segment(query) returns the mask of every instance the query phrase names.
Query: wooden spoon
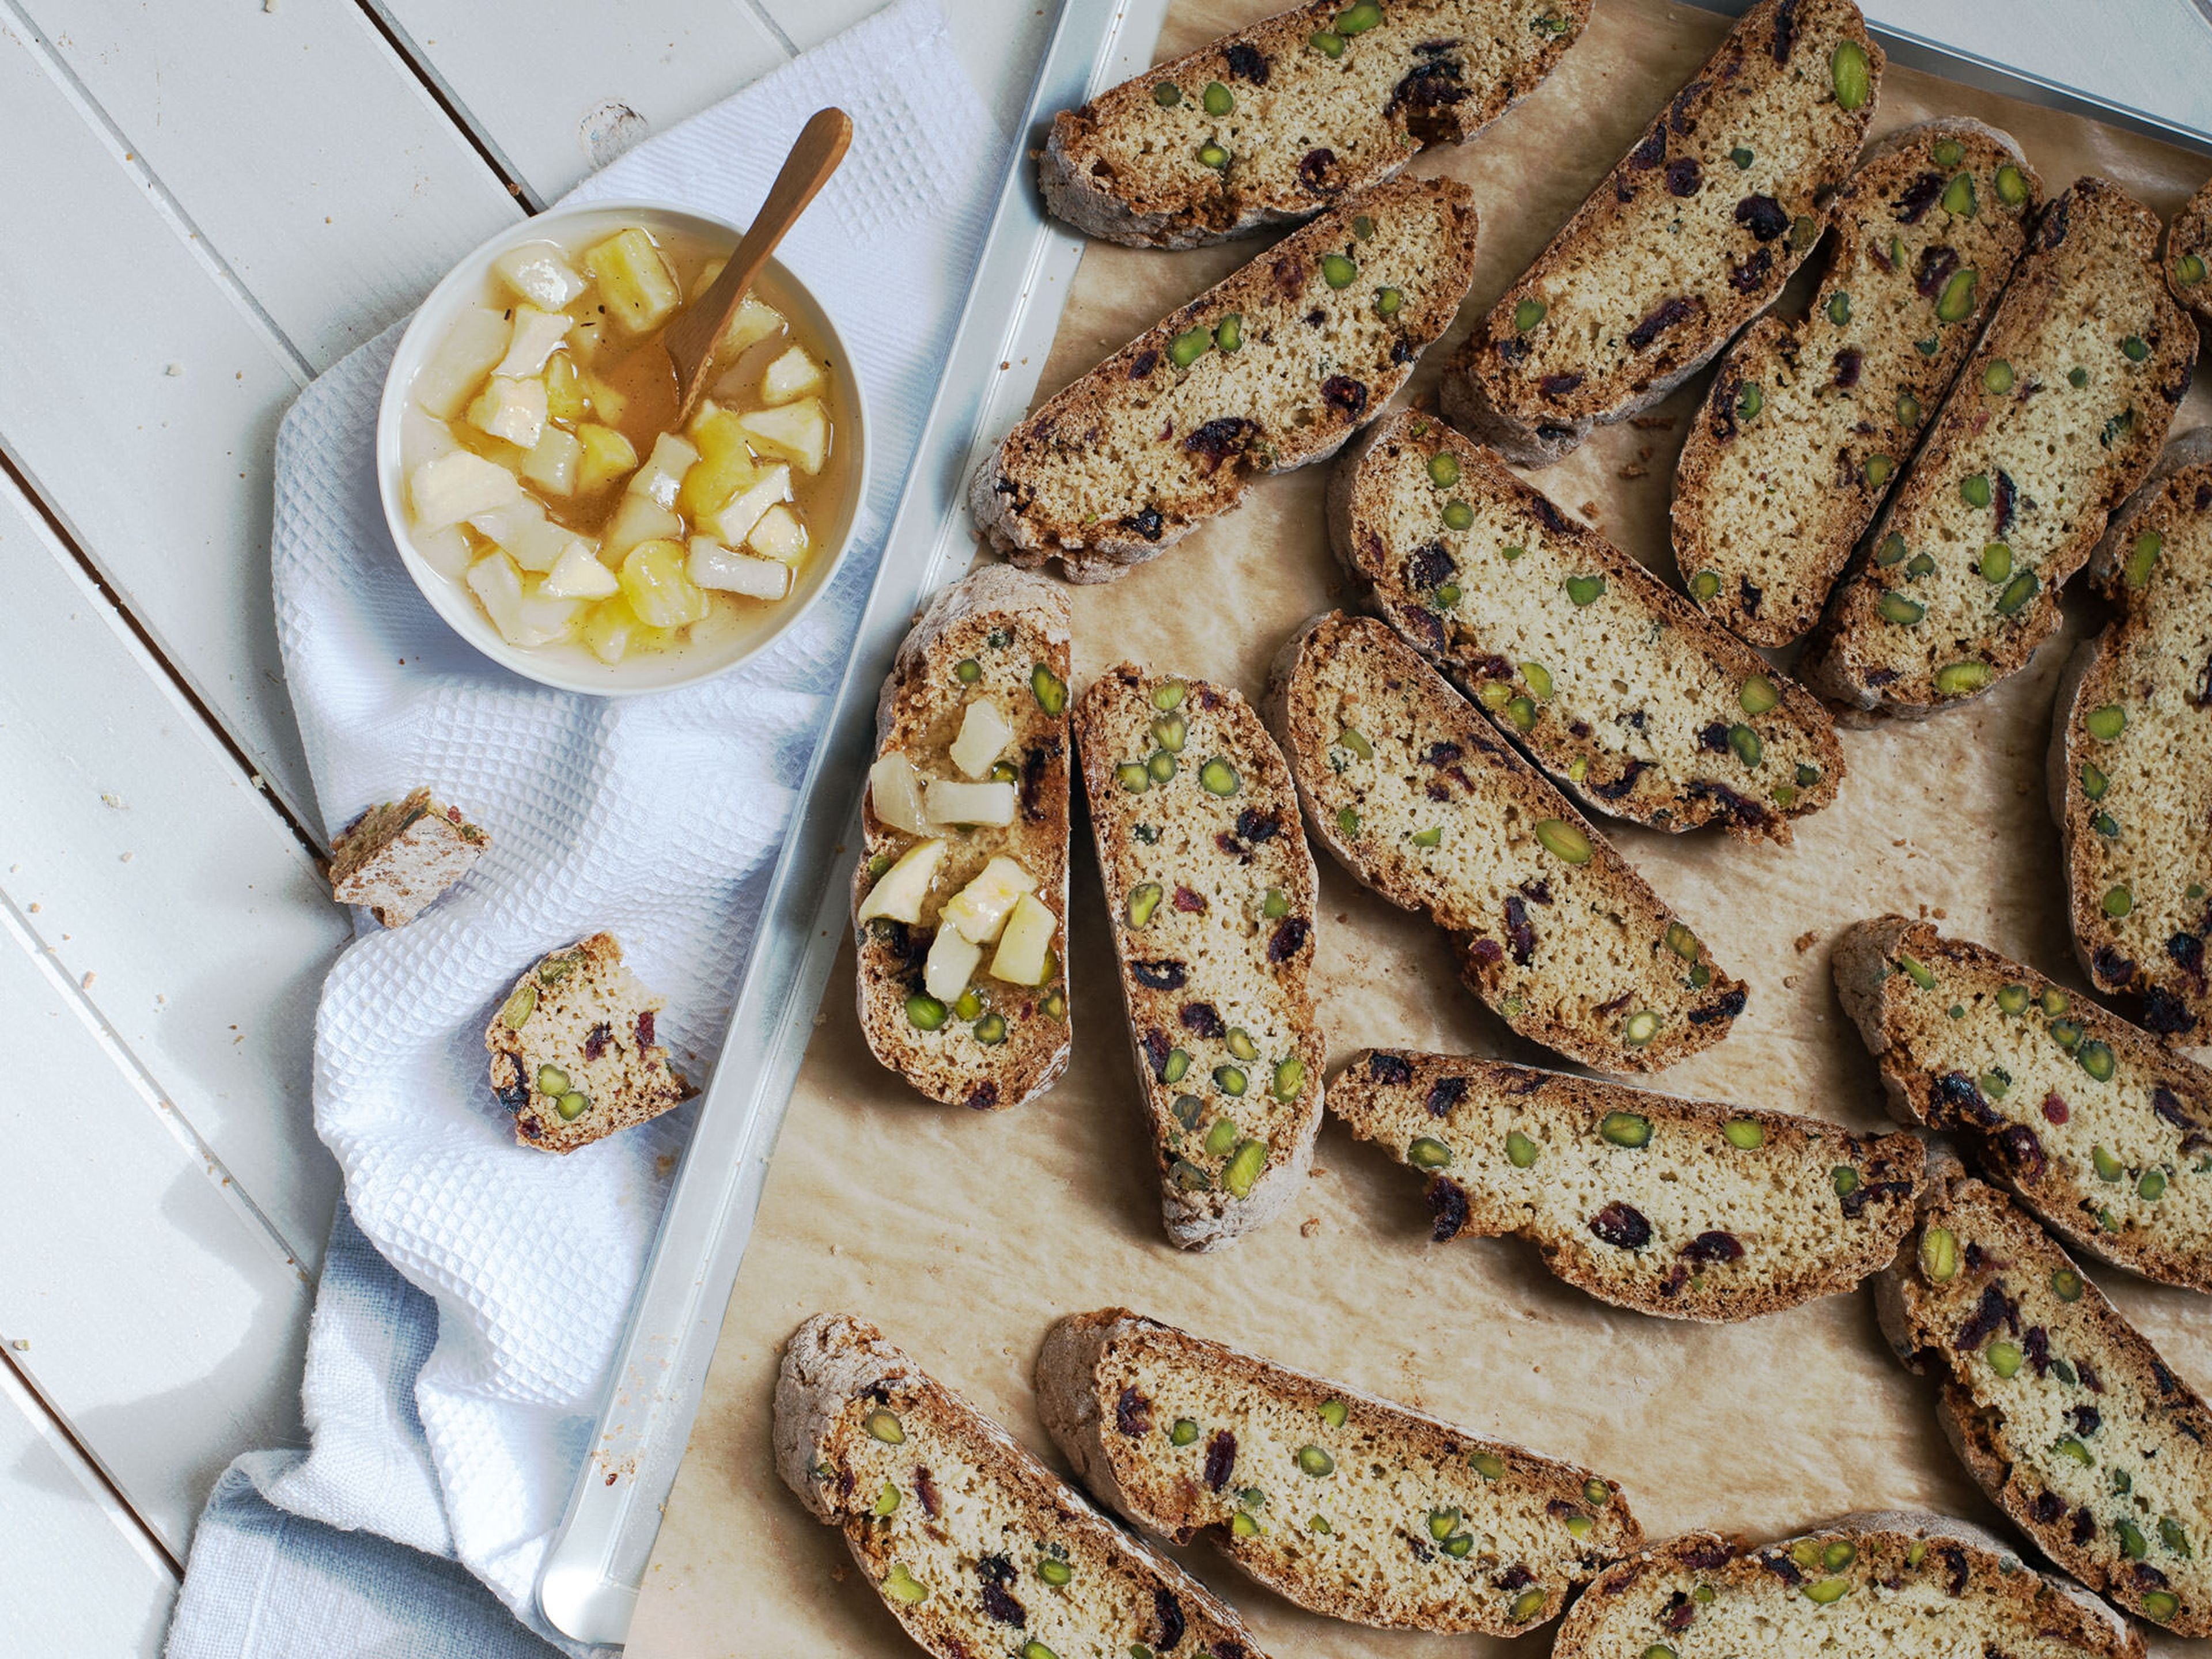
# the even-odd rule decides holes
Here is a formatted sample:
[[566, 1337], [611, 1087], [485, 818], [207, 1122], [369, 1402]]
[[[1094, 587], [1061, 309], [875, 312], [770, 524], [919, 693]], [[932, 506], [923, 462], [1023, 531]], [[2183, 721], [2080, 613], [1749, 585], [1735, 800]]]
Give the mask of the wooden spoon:
[[803, 128], [758, 212], [715, 282], [665, 330], [662, 340], [675, 368], [680, 403], [673, 424], [678, 429], [688, 422], [715, 370], [714, 353], [733, 316], [763, 264], [842, 161], [854, 132], [850, 117], [833, 106], [816, 112]]

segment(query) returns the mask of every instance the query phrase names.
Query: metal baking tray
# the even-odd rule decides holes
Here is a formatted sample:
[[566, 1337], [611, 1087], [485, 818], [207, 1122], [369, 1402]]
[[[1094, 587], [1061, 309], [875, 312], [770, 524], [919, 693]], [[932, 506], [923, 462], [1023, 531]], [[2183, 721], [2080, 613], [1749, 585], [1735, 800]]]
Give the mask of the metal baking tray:
[[[703, 1382], [763, 1193], [767, 1170], [833, 963], [848, 931], [846, 878], [858, 840], [860, 787], [872, 752], [876, 694], [914, 614], [928, 594], [967, 570], [975, 546], [963, 494], [972, 470], [1030, 406], [1086, 240], [1042, 214], [1029, 155], [1053, 114], [1147, 68], [1170, 0], [1066, 0], [1035, 84], [939, 392], [927, 416], [826, 732], [799, 792], [790, 836], [774, 871], [757, 940], [599, 1412], [593, 1437], [538, 1584], [538, 1606], [556, 1628], [582, 1642], [624, 1642], [667, 1498], [689, 1438]], [[1903, 29], [1872, 26], [1893, 61], [1978, 88], [2094, 119], [2212, 155], [2212, 135], [1960, 52]], [[1707, 10], [1738, 15], [1752, 0], [1688, 0]]]

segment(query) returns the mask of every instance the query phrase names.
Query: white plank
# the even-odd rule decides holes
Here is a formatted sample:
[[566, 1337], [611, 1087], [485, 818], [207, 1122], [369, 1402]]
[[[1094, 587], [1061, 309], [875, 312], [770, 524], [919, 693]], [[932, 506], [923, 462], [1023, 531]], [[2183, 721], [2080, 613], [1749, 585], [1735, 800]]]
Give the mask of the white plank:
[[173, 1567], [150, 1544], [138, 1526], [4, 1362], [0, 1364], [0, 1652], [50, 1659], [113, 1659], [159, 1654], [178, 1586]]
[[569, 3], [507, 8], [473, 0], [361, 0], [383, 17], [410, 54], [473, 125], [480, 138], [540, 205], [554, 199], [638, 136], [665, 130], [786, 61], [787, 48], [743, 0], [629, 0], [619, 7]]
[[319, 1261], [338, 1187], [336, 1165], [313, 1133], [308, 1093], [313, 1011], [325, 969], [351, 932], [305, 853], [14, 489], [0, 480], [0, 567], [10, 571], [10, 602], [0, 613], [0, 890], [38, 944], [157, 1087], [180, 1133], [206, 1145], [272, 1224], [286, 1250], [310, 1266]]
[[[1026, 106], [1035, 76], [1061, 6], [1054, 0], [959, 0], [945, 7], [956, 53], [1001, 131], [1010, 136]], [[762, 9], [799, 50], [807, 50], [880, 9], [885, 0], [757, 0]]]
[[405, 313], [457, 259], [519, 216], [519, 204], [351, 0], [285, 0], [281, 5], [143, 3], [138, 0], [12, 0], [57, 60], [302, 357], [318, 370]]
[[10, 1086], [0, 1095], [0, 1328], [12, 1364], [64, 1420], [173, 1557], [181, 1560], [192, 1522], [216, 1478], [235, 1455], [252, 1448], [304, 1443], [297, 1395], [311, 1295], [307, 1280], [236, 1201], [226, 1173], [192, 1152], [160, 1121], [159, 1104], [73, 988], [18, 927], [12, 909], [0, 909], [0, 1012], [10, 1037]]

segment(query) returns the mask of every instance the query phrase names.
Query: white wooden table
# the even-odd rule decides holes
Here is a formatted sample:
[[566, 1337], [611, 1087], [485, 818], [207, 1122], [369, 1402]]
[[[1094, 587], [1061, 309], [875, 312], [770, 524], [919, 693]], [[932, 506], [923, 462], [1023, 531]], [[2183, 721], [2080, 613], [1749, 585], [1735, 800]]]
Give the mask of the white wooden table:
[[[324, 842], [276, 659], [269, 586], [270, 448], [281, 413], [307, 380], [406, 311], [459, 255], [520, 215], [556, 198], [632, 134], [662, 129], [875, 9], [870, 0], [0, 0], [0, 1025], [11, 1060], [0, 1110], [0, 1654], [67, 1656], [158, 1653], [196, 1514], [218, 1472], [242, 1449], [303, 1442], [296, 1389], [315, 1273], [337, 1194], [336, 1170], [313, 1135], [307, 1091], [312, 1013], [323, 972], [349, 933], [312, 861]], [[1869, 15], [2173, 118], [2212, 126], [2212, 33], [2186, 0], [1875, 0]], [[945, 0], [965, 64], [1005, 126], [1021, 106], [1054, 8], [1050, 0]]]

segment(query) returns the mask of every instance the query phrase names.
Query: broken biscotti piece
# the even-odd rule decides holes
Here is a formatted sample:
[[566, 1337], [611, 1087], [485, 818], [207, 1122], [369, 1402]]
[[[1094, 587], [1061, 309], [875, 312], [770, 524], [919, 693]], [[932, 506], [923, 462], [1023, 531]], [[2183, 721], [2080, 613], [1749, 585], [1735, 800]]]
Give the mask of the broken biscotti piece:
[[2079, 1247], [2153, 1279], [2212, 1291], [2212, 1074], [2172, 1053], [2148, 1034], [1984, 946], [1944, 938], [1930, 925], [1891, 915], [1855, 925], [1836, 944], [1832, 967], [1842, 1002], [1879, 1062], [1891, 1109], [1899, 1119], [1954, 1135], [1994, 1177], [2004, 1181], [2043, 1221]]
[[1619, 421], [1658, 403], [1776, 300], [1822, 232], [1821, 200], [1855, 165], [1873, 112], [1885, 59], [1851, 0], [1760, 0], [1492, 310], [1447, 366], [1442, 409], [1452, 423], [1520, 465], [1546, 465], [1580, 446], [1595, 425]]
[[417, 787], [400, 801], [369, 807], [333, 840], [330, 874], [334, 898], [344, 903], [368, 907], [386, 928], [404, 926], [464, 877], [490, 842], [485, 830], [464, 817], [459, 808], [438, 804], [427, 787]]
[[773, 1443], [779, 1474], [816, 1518], [841, 1530], [859, 1570], [909, 1637], [936, 1659], [1151, 1654], [1161, 1659], [1266, 1659], [1236, 1613], [1180, 1568], [1103, 1517], [960, 1395], [928, 1376], [872, 1326], [848, 1314], [821, 1314], [804, 1323], [787, 1343], [774, 1397]]
[[1180, 1547], [1202, 1533], [1245, 1572], [1302, 1607], [1372, 1626], [1516, 1635], [1554, 1617], [1575, 1587], [1643, 1539], [1616, 1486], [1586, 1468], [1469, 1434], [1449, 1423], [1117, 1308], [1063, 1317], [1048, 1333], [1035, 1368], [1039, 1407], [1045, 1425], [1088, 1488], [1133, 1523]]
[[2179, 210], [2166, 231], [2163, 255], [2165, 276], [2174, 296], [2196, 316], [2201, 325], [2212, 325], [2212, 182], [2209, 182]]
[[1066, 1068], [1073, 1036], [1065, 967], [1071, 756], [1069, 736], [1070, 614], [1066, 589], [1047, 579], [991, 562], [938, 594], [902, 644], [878, 707], [878, 750], [864, 805], [864, 850], [852, 882], [860, 1021], [872, 1054], [931, 1099], [981, 1110], [1019, 1105], [1050, 1086]]
[[1831, 804], [1844, 771], [1843, 754], [1826, 708], [1595, 530], [1571, 520], [1482, 449], [1431, 416], [1407, 410], [1380, 424], [1356, 457], [1340, 462], [1330, 489], [1330, 530], [1338, 557], [1396, 630], [1462, 686], [1555, 781], [1599, 811], [1676, 832], [1717, 822], [1737, 837], [1790, 842], [1790, 820]]
[[1317, 883], [1287, 767], [1257, 715], [1236, 692], [1199, 681], [1151, 675], [1126, 662], [1101, 674], [1078, 702], [1075, 728], [1147, 1121], [1154, 1137], [1167, 1231], [1179, 1246], [1203, 1249], [1224, 1244], [1273, 1218], [1304, 1183], [1322, 1110], [1323, 1048], [1310, 988]]
[[990, 544], [1024, 568], [1057, 558], [1069, 580], [1109, 581], [1239, 502], [1252, 476], [1287, 471], [1328, 458], [1402, 386], [1422, 351], [1449, 325], [1471, 280], [1476, 221], [1467, 188], [1451, 181], [1398, 179], [1345, 203], [1291, 235], [1136, 339], [1034, 411], [979, 468], [969, 487], [969, 511]]
[[1673, 506], [1674, 550], [1691, 597], [1708, 615], [1754, 646], [1782, 647], [1816, 623], [1829, 591], [1944, 398], [2008, 281], [2043, 196], [2039, 179], [2008, 136], [1972, 120], [1945, 120], [1910, 128], [1885, 140], [1828, 206], [1830, 262], [1805, 317], [1793, 321], [1770, 314], [1753, 324], [1727, 353], [1693, 423], [1677, 468]]
[[2194, 325], [2166, 290], [2154, 260], [2159, 220], [2107, 179], [2085, 176], [2049, 206], [1996, 313], [1905, 477], [1813, 635], [1797, 672], [1808, 689], [1845, 708], [1916, 719], [1984, 691], [2021, 670], [2061, 621], [2059, 591], [2098, 544], [2111, 510], [2141, 482], [2156, 458], [2191, 374], [2197, 343]]
[[2212, 1036], [2212, 984], [2208, 984], [2208, 945], [2212, 945], [2212, 428], [2198, 428], [2171, 445], [2146, 485], [2115, 517], [2089, 568], [2089, 582], [2121, 611], [2099, 638], [2080, 646], [2058, 688], [2047, 777], [2053, 813], [2062, 830], [2075, 950], [2097, 989], [2142, 997], [2141, 1024], [2168, 1042], [2201, 1042]]
[[1981, 1488], [2054, 1562], [2129, 1611], [2183, 1636], [2212, 1636], [2212, 1411], [2035, 1223], [1994, 1188], [1967, 1177], [1954, 1160], [1945, 1160], [1914, 1243], [1877, 1285], [1877, 1306], [1886, 1336], [1907, 1366], [1940, 1376], [1939, 1412], [1946, 1436]]
[[1731, 1656], [1832, 1656], [1834, 1659], [2142, 1659], [2143, 1644], [2125, 1620], [2077, 1584], [2034, 1570], [1990, 1532], [1950, 1517], [1925, 1513], [1869, 1512], [1848, 1515], [1806, 1534], [1759, 1548], [1711, 1532], [1683, 1533], [1606, 1570], [1581, 1597], [1559, 1631], [1554, 1659], [1726, 1659]]
[[1311, 621], [1286, 644], [1273, 666], [1268, 716], [1285, 747], [1312, 833], [1361, 882], [1401, 908], [1424, 911], [1455, 941], [1467, 984], [1520, 1034], [1589, 1066], [1613, 1071], [1654, 1071], [1721, 1041], [1746, 1002], [1746, 988], [1718, 969], [1698, 936], [1670, 912], [1642, 878], [1479, 714], [1382, 622], [1328, 612]]
[[1087, 234], [1135, 246], [1189, 247], [1310, 216], [1394, 175], [1425, 147], [1469, 138], [1540, 82], [1586, 24], [1590, 0], [1397, 0], [1362, 5], [1322, 0], [1273, 16], [1151, 70], [1056, 117], [1038, 168], [1048, 210]]
[[695, 1091], [670, 1065], [667, 1051], [655, 1042], [655, 1019], [662, 1004], [623, 966], [621, 946], [613, 936], [601, 932], [545, 957], [516, 982], [486, 1030], [492, 1090], [514, 1117], [517, 1140], [524, 1146], [564, 1153], [654, 1116], [690, 1097]]
[[1355, 1054], [1329, 1085], [1328, 1109], [1356, 1133], [1426, 1176], [1436, 1239], [1516, 1234], [1534, 1241], [1552, 1273], [1600, 1299], [1649, 1314], [1713, 1322], [1747, 1319], [1851, 1288], [1889, 1261], [1911, 1223], [1924, 1160], [1921, 1142], [1908, 1133], [1865, 1138], [1816, 1118], [1690, 1099], [1475, 1057], [1372, 1048]]

